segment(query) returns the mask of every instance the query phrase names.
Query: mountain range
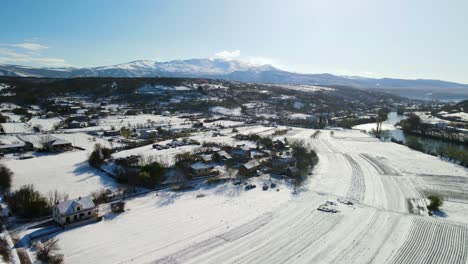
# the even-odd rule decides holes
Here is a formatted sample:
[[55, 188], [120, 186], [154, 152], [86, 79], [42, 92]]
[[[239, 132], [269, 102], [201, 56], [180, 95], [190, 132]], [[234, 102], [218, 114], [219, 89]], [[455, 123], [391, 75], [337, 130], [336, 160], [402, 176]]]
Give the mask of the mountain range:
[[312, 85], [335, 86], [349, 86], [358, 88], [382, 90], [403, 96], [421, 99], [440, 99], [455, 100], [468, 99], [468, 85], [447, 81], [424, 79], [416, 79], [412, 80], [388, 78], [371, 78], [351, 76], [342, 76], [330, 74], [304, 74], [285, 71], [269, 65], [256, 65], [237, 60], [209, 59], [191, 59], [187, 60], [176, 60], [164, 62], [145, 60], [140, 60], [108, 66], [78, 68], [74, 67], [54, 68], [38, 68], [16, 65], [0, 65], [0, 76], [35, 77], [65, 78], [86, 77], [189, 77], [222, 79], [236, 81], [266, 83]]

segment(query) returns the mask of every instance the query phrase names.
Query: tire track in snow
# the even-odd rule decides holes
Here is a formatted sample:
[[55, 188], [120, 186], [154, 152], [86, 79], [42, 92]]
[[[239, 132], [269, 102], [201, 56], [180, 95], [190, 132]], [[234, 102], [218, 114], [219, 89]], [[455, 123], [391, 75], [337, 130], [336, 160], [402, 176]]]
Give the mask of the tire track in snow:
[[273, 213], [266, 213], [245, 224], [238, 227], [232, 230], [221, 235], [210, 238], [197, 243], [189, 247], [185, 248], [165, 257], [159, 259], [151, 263], [159, 264], [162, 263], [183, 263], [190, 259], [198, 256], [206, 252], [238, 239], [251, 233], [262, 227], [272, 220]]
[[364, 154], [360, 154], [360, 156], [370, 163], [380, 174], [385, 175], [392, 175], [401, 176], [401, 175], [397, 170], [393, 168], [388, 164], [384, 161], [371, 155], [362, 153]]
[[356, 201], [361, 202], [364, 200], [365, 196], [366, 189], [365, 182], [363, 174], [363, 171], [359, 164], [348, 154], [343, 154], [343, 155], [346, 159], [352, 168], [352, 173], [350, 187], [346, 195], [348, 198]]
[[460, 263], [464, 264], [467, 262], [468, 248], [468, 227], [463, 225], [449, 223], [437, 220], [429, 219], [422, 217], [415, 217], [412, 221], [411, 229], [403, 245], [398, 251], [395, 256], [390, 262], [391, 264], [410, 263]]

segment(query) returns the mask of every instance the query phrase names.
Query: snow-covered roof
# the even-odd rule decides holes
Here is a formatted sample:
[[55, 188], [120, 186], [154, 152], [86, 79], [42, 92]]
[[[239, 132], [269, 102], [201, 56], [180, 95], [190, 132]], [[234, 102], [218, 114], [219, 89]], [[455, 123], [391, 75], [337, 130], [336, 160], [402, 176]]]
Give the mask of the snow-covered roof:
[[225, 158], [226, 159], [232, 159], [232, 156], [230, 154], [223, 150], [219, 151], [216, 153], [221, 157]]
[[212, 168], [212, 166], [204, 163], [202, 162], [197, 162], [193, 164], [190, 167], [195, 170], [203, 169], [207, 169]]
[[248, 170], [249, 170], [256, 167], [260, 165], [260, 163], [256, 160], [253, 159], [244, 164], [242, 165]]
[[61, 215], [66, 215], [71, 214], [76, 212], [75, 208], [80, 207], [80, 211], [85, 210], [94, 209], [95, 205], [91, 196], [87, 196], [89, 197], [81, 197], [77, 199], [72, 200], [68, 200], [61, 202], [59, 202], [56, 206], [58, 209]]
[[4, 145], [0, 145], [0, 149], [18, 148], [24, 147], [25, 145], [25, 143], [18, 143], [16, 144], [10, 144]]
[[71, 144], [71, 142], [61, 139], [56, 139], [51, 141], [47, 144], [55, 146], [60, 145], [66, 145]]

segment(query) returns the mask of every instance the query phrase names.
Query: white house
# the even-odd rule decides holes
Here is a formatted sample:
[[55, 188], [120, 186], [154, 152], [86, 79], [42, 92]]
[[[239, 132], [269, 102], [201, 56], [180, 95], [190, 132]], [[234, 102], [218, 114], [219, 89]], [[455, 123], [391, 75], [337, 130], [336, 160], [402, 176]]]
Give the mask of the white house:
[[98, 207], [94, 204], [92, 196], [87, 197], [79, 197], [78, 199], [70, 200], [63, 201], [56, 204], [53, 209], [53, 218], [56, 222], [62, 226], [73, 223], [89, 219], [98, 217]]

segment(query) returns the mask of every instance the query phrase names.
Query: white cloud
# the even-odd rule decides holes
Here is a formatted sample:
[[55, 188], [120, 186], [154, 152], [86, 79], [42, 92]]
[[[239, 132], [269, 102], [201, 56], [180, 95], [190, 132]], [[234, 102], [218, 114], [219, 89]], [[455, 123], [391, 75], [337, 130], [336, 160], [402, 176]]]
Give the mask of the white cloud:
[[46, 49], [49, 47], [40, 44], [34, 43], [21, 43], [17, 44], [12, 44], [11, 46], [17, 47], [29, 50], [35, 50], [33, 51], [39, 50]]
[[6, 48], [0, 48], [0, 63], [7, 64], [26, 64], [42, 66], [49, 66], [53, 67], [62, 66], [67, 66], [64, 59], [60, 58], [44, 57], [37, 54], [24, 53], [14, 50]]
[[230, 51], [226, 50], [215, 53], [212, 57], [211, 55], [210, 59], [214, 59], [233, 60], [238, 60], [245, 63], [255, 66], [269, 65], [273, 66], [277, 68], [282, 68], [281, 64], [276, 60], [271, 58], [263, 57], [255, 56], [257, 57], [241, 57], [241, 53], [238, 49]]
[[279, 63], [275, 60], [270, 58], [262, 57], [254, 57], [244, 60], [251, 64], [258, 66], [265, 65], [269, 65], [277, 67], [279, 67]]
[[229, 60], [233, 60], [239, 57], [240, 55], [240, 50], [236, 50], [230, 51], [225, 50], [216, 53], [210, 58], [213, 59], [218, 59]]

